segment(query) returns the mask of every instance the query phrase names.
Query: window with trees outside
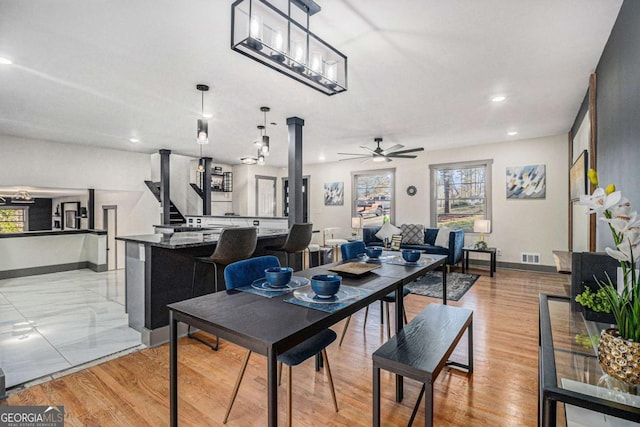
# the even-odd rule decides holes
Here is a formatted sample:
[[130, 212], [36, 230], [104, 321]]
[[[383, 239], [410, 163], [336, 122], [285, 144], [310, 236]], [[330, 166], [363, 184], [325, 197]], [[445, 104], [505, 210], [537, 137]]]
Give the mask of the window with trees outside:
[[27, 217], [27, 208], [21, 207], [0, 207], [0, 233], [8, 233], [28, 231]]
[[382, 225], [384, 221], [392, 221], [394, 212], [394, 191], [395, 169], [379, 169], [381, 170], [356, 172], [352, 174], [353, 189], [352, 194], [356, 196], [352, 206], [352, 217], [360, 216], [362, 219], [362, 227], [367, 226]]
[[481, 161], [431, 165], [431, 220], [432, 226], [441, 227], [459, 228], [472, 232], [474, 220], [481, 219], [491, 219], [491, 199], [490, 195], [491, 183], [491, 170], [492, 160], [483, 160]]

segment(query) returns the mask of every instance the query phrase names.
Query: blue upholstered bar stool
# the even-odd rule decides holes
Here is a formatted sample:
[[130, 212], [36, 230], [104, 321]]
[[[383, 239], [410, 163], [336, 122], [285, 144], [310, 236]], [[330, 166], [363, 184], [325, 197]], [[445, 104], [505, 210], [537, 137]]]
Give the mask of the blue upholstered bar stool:
[[[278, 361], [288, 366], [287, 407], [288, 424], [290, 427], [292, 416], [291, 412], [292, 402], [292, 372], [291, 367], [299, 364], [321, 352], [325, 362], [326, 371], [334, 404], [335, 411], [338, 412], [338, 407], [326, 349], [338, 336], [330, 329], [325, 329], [285, 352], [277, 356]], [[227, 266], [224, 271], [225, 282], [227, 290], [250, 285], [254, 281], [264, 277], [264, 269], [281, 266], [276, 256], [262, 256], [234, 263]], [[236, 397], [251, 354], [251, 350], [247, 350], [227, 409], [223, 423], [227, 422], [232, 407]]]
[[[341, 249], [341, 253], [343, 260], [355, 259], [364, 254], [365, 254], [365, 244], [361, 241], [355, 241], [342, 244]], [[381, 325], [383, 322], [383, 302], [386, 307], [387, 329], [387, 338], [389, 339], [391, 334], [390, 325], [389, 303], [395, 303], [395, 292], [391, 292], [380, 299], [381, 311]], [[341, 345], [349, 325], [351, 316], [349, 316], [344, 326], [339, 343], [339, 347]], [[403, 298], [410, 294], [410, 292], [407, 288], [403, 288]], [[407, 323], [407, 319], [406, 312], [403, 306], [403, 316], [405, 324]], [[364, 327], [366, 323], [368, 315], [368, 307], [367, 305], [365, 313]]]
[[[236, 228], [226, 228], [222, 230], [214, 251], [209, 257], [195, 257], [193, 266], [191, 296], [194, 297], [196, 272], [199, 263], [212, 264], [214, 268], [214, 288], [213, 292], [217, 292], [218, 288], [218, 265], [225, 266], [237, 261], [249, 258], [255, 250], [257, 243], [257, 227], [238, 227]], [[198, 341], [214, 350], [218, 349], [219, 340], [216, 335], [216, 344], [212, 345], [205, 341], [191, 334], [191, 328], [189, 325], [187, 335], [190, 338]]]

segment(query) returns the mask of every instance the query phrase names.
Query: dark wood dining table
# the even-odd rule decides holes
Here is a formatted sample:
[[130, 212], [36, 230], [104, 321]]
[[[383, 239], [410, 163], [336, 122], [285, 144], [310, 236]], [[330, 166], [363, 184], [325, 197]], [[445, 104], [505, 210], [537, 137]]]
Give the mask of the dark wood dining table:
[[[321, 331], [335, 324], [391, 292], [395, 291], [396, 301], [396, 333], [403, 328], [403, 287], [426, 273], [439, 267], [443, 267], [443, 301], [446, 305], [446, 256], [428, 255], [427, 261], [415, 266], [400, 265], [382, 262], [378, 268], [361, 276], [343, 276], [342, 285], [368, 290], [365, 296], [349, 305], [331, 313], [286, 302], [284, 300], [292, 297], [293, 293], [270, 298], [237, 290], [218, 292], [168, 305], [170, 316], [170, 426], [178, 426], [178, 323], [182, 322], [251, 350], [267, 357], [268, 426], [277, 427], [277, 356]], [[331, 274], [330, 268], [340, 263], [334, 263], [295, 272], [295, 276], [310, 278], [316, 274]], [[401, 402], [403, 395], [403, 378], [397, 375], [396, 388], [396, 399]]]

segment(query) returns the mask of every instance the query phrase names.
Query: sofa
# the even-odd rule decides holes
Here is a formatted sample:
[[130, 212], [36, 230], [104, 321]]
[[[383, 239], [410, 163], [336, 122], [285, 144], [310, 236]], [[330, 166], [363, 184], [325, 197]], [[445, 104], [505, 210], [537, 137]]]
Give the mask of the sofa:
[[[463, 256], [462, 249], [464, 245], [464, 231], [460, 229], [450, 231], [448, 247], [436, 246], [435, 243], [439, 230], [438, 228], [424, 228], [424, 244], [409, 244], [401, 243], [400, 249], [418, 249], [428, 254], [441, 255], [448, 255], [447, 266], [453, 266], [457, 264], [461, 261]], [[381, 226], [368, 226], [363, 228], [363, 241], [366, 246], [383, 246], [383, 241], [376, 237], [376, 233], [381, 229]]]

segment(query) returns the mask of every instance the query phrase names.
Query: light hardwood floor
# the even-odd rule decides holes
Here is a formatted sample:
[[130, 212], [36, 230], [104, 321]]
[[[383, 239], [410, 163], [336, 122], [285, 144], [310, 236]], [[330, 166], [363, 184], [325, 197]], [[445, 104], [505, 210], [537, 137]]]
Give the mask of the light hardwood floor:
[[[538, 293], [567, 295], [569, 276], [502, 270], [492, 279], [485, 270], [471, 271], [481, 274], [480, 278], [461, 300], [449, 304], [472, 309], [474, 313], [474, 372], [472, 376], [454, 368], [444, 368], [435, 384], [435, 426], [535, 426], [537, 421]], [[21, 405], [65, 405], [66, 426], [168, 426], [169, 414], [169, 367], [168, 344], [131, 354], [10, 395], [2, 404]], [[363, 330], [364, 309], [353, 317], [342, 347], [334, 342], [328, 350], [340, 411], [334, 412], [326, 374], [314, 371], [312, 359], [293, 369], [293, 423], [297, 426], [371, 426], [372, 352], [383, 343], [383, 332], [379, 325], [379, 303], [371, 306], [366, 331]], [[217, 353], [192, 340], [181, 339], [179, 351], [179, 396], [180, 424], [186, 426], [222, 425], [225, 410], [245, 349], [223, 341]], [[266, 365], [264, 356], [252, 355], [236, 402], [227, 426], [266, 426]], [[405, 379], [405, 398], [402, 404], [395, 403], [395, 387], [392, 375], [382, 371], [382, 419], [385, 426], [406, 425], [421, 385]], [[409, 320], [428, 304], [440, 301], [411, 294], [405, 301]], [[279, 418], [284, 426], [286, 393], [284, 378], [279, 393]], [[452, 358], [465, 362], [466, 338]], [[422, 407], [414, 425], [424, 425]], [[343, 322], [333, 329], [340, 334]]]

